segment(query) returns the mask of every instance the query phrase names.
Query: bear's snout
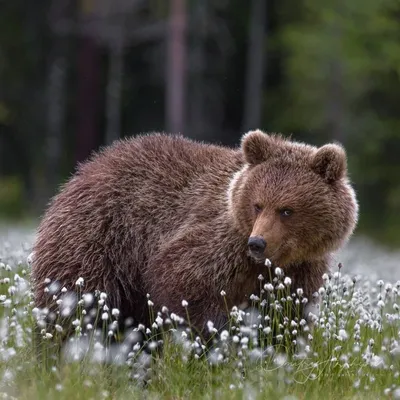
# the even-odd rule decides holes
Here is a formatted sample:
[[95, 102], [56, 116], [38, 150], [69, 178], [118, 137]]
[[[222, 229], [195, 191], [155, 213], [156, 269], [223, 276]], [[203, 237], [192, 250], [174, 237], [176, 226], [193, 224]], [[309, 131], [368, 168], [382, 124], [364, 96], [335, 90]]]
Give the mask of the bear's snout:
[[265, 249], [267, 244], [264, 238], [260, 236], [251, 236], [248, 241], [248, 246], [251, 256], [258, 259], [265, 257], [264, 254]]

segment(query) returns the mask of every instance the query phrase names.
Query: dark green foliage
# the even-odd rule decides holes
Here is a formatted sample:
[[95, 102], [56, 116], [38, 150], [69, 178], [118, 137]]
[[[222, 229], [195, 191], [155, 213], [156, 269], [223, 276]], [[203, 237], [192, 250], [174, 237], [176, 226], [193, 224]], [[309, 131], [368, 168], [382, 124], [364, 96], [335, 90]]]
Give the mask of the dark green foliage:
[[[341, 141], [348, 151], [351, 176], [358, 193], [361, 209], [359, 232], [367, 233], [385, 242], [400, 245], [400, 43], [400, 3], [395, 0], [328, 0], [270, 1], [267, 6], [267, 25], [265, 29], [266, 67], [263, 88], [263, 117], [258, 128], [292, 134], [297, 139], [320, 145], [328, 141]], [[61, 183], [71, 174], [81, 151], [76, 147], [85, 145], [77, 136], [82, 135], [81, 114], [86, 112], [79, 103], [80, 52], [83, 36], [77, 31], [54, 31], [54, 15], [66, 17], [71, 26], [79, 21], [79, 3], [59, 0], [61, 11], [52, 12], [50, 1], [41, 0], [30, 2], [0, 2], [0, 177], [16, 183], [7, 200], [3, 188], [0, 204], [0, 215], [17, 216], [21, 214], [19, 210], [40, 212], [55, 188], [48, 188], [48, 164], [58, 168], [53, 172]], [[188, 11], [186, 106], [185, 135], [231, 145], [237, 144], [242, 132], [248, 38], [250, 23], [250, 1], [215, 1], [189, 0], [186, 5]], [[139, 9], [124, 13], [130, 30], [143, 29], [140, 34], [131, 34], [124, 48], [124, 74], [122, 82], [121, 116], [121, 136], [165, 129], [166, 31], [160, 24], [166, 23], [169, 15], [168, 1], [152, 0]], [[51, 58], [55, 48], [66, 60], [65, 105], [58, 164], [47, 163], [48, 141], [48, 104], [46, 97]], [[89, 138], [95, 147], [104, 144], [106, 127], [106, 102], [108, 71], [110, 63], [110, 44], [103, 38], [96, 41], [98, 89], [91, 101], [96, 103], [97, 138]], [[12, 199], [18, 186], [19, 200]], [[105, 36], [108, 27], [100, 30]], [[199, 13], [206, 13], [205, 20]]]

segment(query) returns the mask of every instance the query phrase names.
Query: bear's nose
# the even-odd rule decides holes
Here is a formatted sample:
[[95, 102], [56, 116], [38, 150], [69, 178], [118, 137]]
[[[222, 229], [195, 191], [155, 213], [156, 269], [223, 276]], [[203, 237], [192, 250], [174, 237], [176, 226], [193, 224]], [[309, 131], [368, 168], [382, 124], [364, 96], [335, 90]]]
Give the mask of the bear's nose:
[[263, 237], [258, 236], [254, 236], [249, 238], [248, 243], [248, 247], [251, 253], [258, 255], [263, 254], [266, 248], [266, 242]]

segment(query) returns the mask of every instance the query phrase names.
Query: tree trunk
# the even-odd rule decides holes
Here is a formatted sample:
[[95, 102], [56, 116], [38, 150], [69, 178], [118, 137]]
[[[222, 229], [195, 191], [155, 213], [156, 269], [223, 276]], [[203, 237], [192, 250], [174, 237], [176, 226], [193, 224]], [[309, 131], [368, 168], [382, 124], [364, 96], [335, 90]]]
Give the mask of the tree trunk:
[[122, 33], [120, 39], [115, 45], [110, 47], [109, 64], [108, 79], [106, 99], [106, 118], [107, 122], [106, 133], [106, 144], [110, 144], [120, 137], [121, 127], [120, 129], [122, 85], [124, 61], [124, 49]]
[[173, 133], [183, 132], [184, 128], [184, 117], [185, 111], [184, 107], [185, 97], [186, 71], [186, 47], [185, 43], [186, 35], [186, 0], [170, 0], [170, 8], [169, 29], [167, 37], [167, 55], [166, 78], [166, 130]]
[[193, 12], [193, 24], [195, 27], [193, 34], [193, 46], [191, 46], [191, 66], [190, 70], [191, 76], [191, 91], [189, 107], [190, 117], [190, 136], [196, 138], [204, 137], [206, 128], [205, 127], [205, 87], [204, 74], [206, 66], [206, 58], [205, 43], [207, 32], [207, 0], [203, 0], [198, 2]]
[[243, 127], [245, 131], [260, 127], [261, 119], [262, 102], [265, 55], [265, 34], [267, 7], [267, 0], [252, 0], [251, 5], [250, 27], [249, 36], [249, 44], [247, 56], [247, 68], [246, 72]]
[[[335, 20], [331, 22], [331, 36], [334, 42], [334, 49], [331, 54], [332, 58], [329, 63], [330, 70], [329, 77], [329, 89], [327, 95], [327, 130], [332, 138], [340, 142], [344, 143], [345, 137], [345, 105], [344, 107], [345, 97], [343, 91], [343, 68], [341, 58], [341, 52], [343, 36], [342, 33], [342, 28], [340, 24], [340, 20]], [[337, 15], [340, 15], [341, 9], [337, 9]]]
[[[47, 84], [47, 107], [48, 111], [47, 120], [47, 130], [46, 157], [47, 163], [46, 167], [47, 181], [50, 191], [54, 190], [60, 178], [60, 164], [62, 149], [62, 145], [63, 131], [65, 119], [66, 91], [66, 59], [63, 54], [53, 55], [50, 65]], [[59, 52], [60, 48], [59, 46], [55, 52]]]
[[79, 51], [78, 68], [78, 79], [77, 110], [78, 118], [77, 125], [76, 158], [76, 162], [82, 162], [87, 158], [96, 147], [98, 135], [98, 128], [97, 124], [98, 112], [99, 86], [99, 66], [100, 62], [97, 45], [92, 37], [82, 37]]
[[54, 193], [59, 182], [61, 174], [61, 164], [63, 141], [63, 135], [65, 119], [66, 95], [67, 62], [66, 51], [66, 38], [59, 35], [56, 28], [59, 21], [68, 17], [69, 0], [55, 0], [51, 6], [49, 16], [50, 20], [49, 23], [52, 29], [53, 35], [52, 47], [49, 58], [46, 88], [47, 121], [47, 134], [45, 144], [45, 178], [41, 195], [40, 206], [43, 206]]

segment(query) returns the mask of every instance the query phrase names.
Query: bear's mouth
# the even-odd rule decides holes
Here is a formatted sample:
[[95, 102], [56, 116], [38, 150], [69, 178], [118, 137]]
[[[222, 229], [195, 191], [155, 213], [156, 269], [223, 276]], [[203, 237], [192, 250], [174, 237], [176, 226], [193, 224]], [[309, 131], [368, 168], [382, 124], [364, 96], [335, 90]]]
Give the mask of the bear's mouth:
[[255, 263], [260, 265], [265, 263], [266, 259], [264, 256], [264, 258], [260, 258], [251, 256], [252, 259]]
[[[248, 255], [254, 263], [258, 266], [262, 265], [271, 266], [275, 266], [273, 267], [279, 266], [282, 268], [287, 265], [289, 260], [288, 259], [284, 254], [276, 252], [274, 254], [265, 256], [265, 255], [256, 254], [252, 254], [249, 250]], [[269, 259], [269, 264], [268, 261], [265, 261]], [[270, 265], [265, 264], [267, 263]]]
[[251, 251], [248, 251], [248, 256], [257, 264], [264, 264], [267, 258], [266, 256], [252, 253]]

